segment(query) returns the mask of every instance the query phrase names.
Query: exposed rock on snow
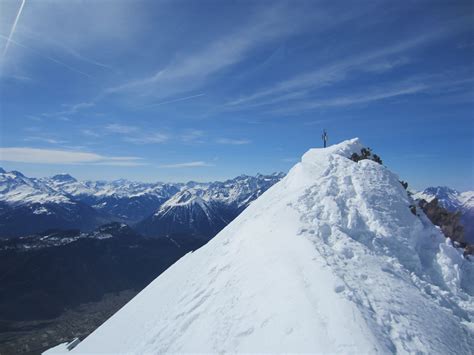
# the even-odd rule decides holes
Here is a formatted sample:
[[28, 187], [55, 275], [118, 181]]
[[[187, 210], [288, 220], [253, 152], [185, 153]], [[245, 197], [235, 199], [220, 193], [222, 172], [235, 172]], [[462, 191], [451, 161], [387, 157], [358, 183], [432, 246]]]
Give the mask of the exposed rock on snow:
[[436, 198], [440, 206], [451, 212], [458, 212], [462, 215], [460, 221], [464, 228], [464, 240], [470, 244], [474, 244], [474, 191], [459, 192], [446, 186], [442, 187], [431, 187], [427, 188], [421, 192], [414, 193], [414, 198], [419, 199], [423, 199], [428, 202], [432, 202]]
[[363, 147], [357, 138], [325, 149], [311, 149], [283, 180], [269, 189], [212, 240], [196, 252], [188, 254], [161, 275], [124, 307], [75, 348], [71, 353], [105, 353], [223, 352], [417, 353], [469, 354], [474, 347], [473, 265], [451, 246], [421, 211], [418, 216], [411, 213], [409, 207], [413, 202], [400, 183], [397, 176], [381, 165], [369, 160], [354, 162], [348, 158]]

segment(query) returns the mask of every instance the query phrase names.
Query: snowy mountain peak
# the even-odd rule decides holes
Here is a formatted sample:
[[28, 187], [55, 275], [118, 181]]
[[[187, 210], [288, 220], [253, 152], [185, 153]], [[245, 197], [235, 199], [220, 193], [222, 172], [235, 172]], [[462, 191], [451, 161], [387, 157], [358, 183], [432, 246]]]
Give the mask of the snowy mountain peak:
[[15, 176], [16, 177], [24, 178], [26, 176], [24, 175], [20, 172], [15, 170], [13, 170], [9, 173]]
[[200, 204], [204, 203], [204, 200], [199, 196], [198, 195], [198, 191], [194, 189], [187, 189], [178, 193], [165, 202], [163, 206], [165, 207], [189, 205], [195, 203]]
[[72, 183], [77, 182], [77, 180], [69, 174], [65, 173], [61, 174], [58, 174], [51, 177], [51, 180], [61, 183]]
[[46, 203], [70, 203], [70, 199], [67, 197], [59, 193], [39, 180], [27, 177], [18, 171], [4, 172], [0, 176], [0, 201], [15, 205], [19, 205], [35, 203], [45, 204]]
[[465, 199], [463, 195], [465, 193], [460, 193], [454, 189], [444, 186], [440, 186], [436, 187], [429, 187], [424, 190], [420, 192], [415, 193], [415, 198], [419, 199], [423, 199], [429, 202], [435, 198], [437, 198], [439, 204], [450, 211], [455, 211], [459, 209], [463, 204]]
[[0, 166], [0, 174], [3, 174], [7, 172], [2, 168]]
[[468, 191], [460, 192], [445, 186], [439, 186], [437, 187], [429, 187], [422, 191], [414, 193], [413, 197], [420, 200], [423, 199], [430, 203], [435, 198], [437, 199], [440, 206], [452, 212], [459, 212], [461, 215], [461, 222], [464, 228], [464, 239], [468, 242], [474, 244], [474, 191]]
[[423, 192], [427, 194], [437, 195], [440, 196], [444, 195], [446, 196], [453, 195], [457, 195], [460, 193], [459, 192], [453, 189], [446, 186], [438, 186], [436, 187], [430, 187], [426, 188]]
[[413, 214], [409, 207], [413, 202], [399, 182], [398, 177], [385, 167], [370, 160], [353, 161], [347, 158], [362, 147], [358, 139], [354, 139], [325, 149], [310, 149], [286, 177], [264, 193], [204, 247], [183, 257], [72, 351], [76, 353], [278, 352], [346, 353], [470, 353], [474, 347], [474, 268], [441, 234], [422, 213]]

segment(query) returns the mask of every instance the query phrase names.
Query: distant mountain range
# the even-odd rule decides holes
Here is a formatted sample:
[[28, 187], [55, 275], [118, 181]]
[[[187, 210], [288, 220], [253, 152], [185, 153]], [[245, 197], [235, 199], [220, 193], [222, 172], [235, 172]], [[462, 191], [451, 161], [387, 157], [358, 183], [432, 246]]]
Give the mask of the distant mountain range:
[[255, 199], [284, 176], [283, 174], [266, 175], [259, 175], [252, 177], [243, 175], [224, 182], [216, 182], [208, 184], [193, 184], [181, 190], [169, 199], [152, 215], [136, 225], [136, 229], [145, 235], [152, 236], [157, 232], [168, 235], [178, 234], [187, 236], [192, 235], [200, 239], [208, 239], [216, 234], [229, 223]]
[[451, 212], [460, 212], [461, 216], [461, 223], [464, 227], [464, 233], [466, 242], [474, 243], [474, 191], [459, 192], [451, 188], [444, 186], [439, 186], [437, 187], [430, 187], [420, 192], [414, 193], [414, 198], [419, 199], [424, 199], [429, 202], [436, 198], [440, 206]]
[[206, 239], [211, 238], [242, 211], [247, 205], [284, 176], [281, 172], [271, 175], [241, 176], [222, 182], [200, 183], [196, 182], [180, 183], [150, 183], [132, 182], [127, 180], [105, 181], [79, 181], [68, 174], [62, 174], [47, 178], [30, 178], [17, 171], [7, 172], [0, 168], [0, 238], [24, 236], [50, 229], [78, 229], [86, 233], [103, 224], [111, 222], [123, 222], [136, 227], [138, 231], [149, 236], [158, 236], [184, 234]]

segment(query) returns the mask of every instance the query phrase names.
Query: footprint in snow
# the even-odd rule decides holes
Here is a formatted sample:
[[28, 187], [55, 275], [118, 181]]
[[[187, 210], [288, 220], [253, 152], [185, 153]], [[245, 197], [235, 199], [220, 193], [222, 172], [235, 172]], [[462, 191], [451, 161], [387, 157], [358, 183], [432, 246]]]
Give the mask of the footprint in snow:
[[254, 327], [251, 327], [237, 334], [238, 337], [242, 337], [247, 336], [253, 333], [254, 331]]

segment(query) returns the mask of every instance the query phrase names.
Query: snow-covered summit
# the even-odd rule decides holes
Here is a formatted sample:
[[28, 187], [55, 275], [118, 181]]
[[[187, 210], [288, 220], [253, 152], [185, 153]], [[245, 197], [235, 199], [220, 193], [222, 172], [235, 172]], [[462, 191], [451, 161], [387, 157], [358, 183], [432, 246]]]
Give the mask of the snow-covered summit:
[[177, 193], [164, 203], [153, 215], [136, 225], [137, 230], [147, 235], [154, 236], [158, 233], [162, 235], [168, 235], [170, 234], [175, 236], [184, 235], [188, 238], [192, 236], [202, 239], [208, 239], [212, 237], [224, 227], [229, 222], [220, 207], [215, 201], [209, 200], [205, 200], [202, 196], [206, 190], [192, 188], [188, 188]]
[[460, 192], [454, 189], [450, 188], [446, 186], [439, 186], [437, 187], [429, 187], [422, 191], [414, 194], [415, 198], [424, 199], [429, 202], [435, 198], [437, 198], [440, 205], [445, 208], [451, 211], [459, 210], [465, 208], [474, 208], [474, 191], [470, 191]]
[[351, 140], [325, 149], [310, 150], [284, 179], [269, 189], [203, 248], [182, 258], [75, 348], [71, 353], [243, 352], [406, 353], [470, 353], [474, 347], [474, 285], [472, 264], [453, 248], [423, 214], [415, 215], [408, 209], [412, 201], [394, 174], [385, 167], [369, 160], [354, 162], [346, 157], [361, 148], [359, 140]]
[[3, 172], [0, 172], [0, 201], [13, 205], [19, 205], [35, 203], [41, 204], [52, 203], [71, 203], [70, 199], [47, 185], [41, 181], [31, 178], [29, 178], [17, 171], [6, 172], [2, 168]]
[[57, 182], [68, 183], [73, 183], [78, 181], [75, 178], [69, 174], [65, 173], [61, 173], [63, 174], [58, 174], [51, 177], [51, 180], [53, 180]]
[[167, 209], [171, 207], [180, 206], [188, 206], [193, 204], [197, 204], [202, 206], [204, 204], [204, 200], [199, 196], [199, 192], [194, 189], [187, 189], [177, 193], [164, 203], [160, 209], [161, 210]]

